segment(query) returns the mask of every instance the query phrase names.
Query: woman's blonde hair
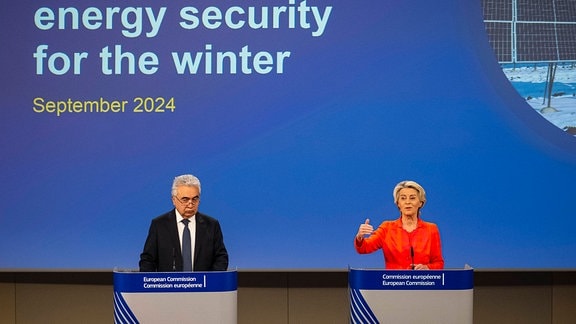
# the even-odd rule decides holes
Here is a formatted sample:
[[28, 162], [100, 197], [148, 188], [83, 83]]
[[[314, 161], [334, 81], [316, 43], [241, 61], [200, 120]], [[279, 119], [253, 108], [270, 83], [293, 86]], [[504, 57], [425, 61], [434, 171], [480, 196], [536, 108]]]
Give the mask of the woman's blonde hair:
[[426, 201], [426, 194], [424, 188], [420, 185], [414, 181], [406, 180], [407, 181], [402, 181], [396, 185], [393, 191], [394, 200], [395, 204], [398, 204], [398, 198], [399, 200], [398, 194], [400, 190], [406, 188], [410, 188], [415, 189], [418, 193], [419, 200], [422, 202], [422, 207], [423, 207]]

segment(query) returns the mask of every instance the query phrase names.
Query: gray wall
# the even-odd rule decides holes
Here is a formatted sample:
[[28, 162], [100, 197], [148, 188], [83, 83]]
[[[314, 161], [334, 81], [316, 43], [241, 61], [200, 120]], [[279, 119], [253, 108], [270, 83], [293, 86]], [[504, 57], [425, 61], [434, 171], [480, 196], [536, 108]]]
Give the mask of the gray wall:
[[[113, 323], [112, 273], [96, 271], [78, 272], [51, 272], [1, 271], [0, 276], [0, 323], [6, 324], [53, 323]], [[239, 271], [238, 276], [238, 323], [286, 323], [348, 323], [347, 271]], [[545, 324], [576, 323], [576, 271], [475, 271], [474, 306], [474, 323], [530, 323]]]

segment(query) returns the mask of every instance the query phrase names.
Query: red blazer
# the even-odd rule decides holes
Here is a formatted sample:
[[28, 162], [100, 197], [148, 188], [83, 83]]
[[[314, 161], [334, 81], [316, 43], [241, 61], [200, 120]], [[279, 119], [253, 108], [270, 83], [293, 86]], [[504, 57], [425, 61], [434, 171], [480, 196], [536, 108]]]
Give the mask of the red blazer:
[[[443, 269], [444, 265], [441, 249], [441, 244], [439, 232], [437, 225], [433, 223], [422, 221], [419, 217], [417, 227], [413, 232], [409, 233], [402, 228], [402, 223], [401, 218], [394, 221], [384, 221], [370, 236], [359, 241], [355, 239], [355, 247], [358, 253], [364, 254], [373, 252], [379, 249], [383, 250], [386, 269], [411, 269], [412, 263], [417, 264], [425, 264], [431, 269]], [[413, 249], [413, 256], [414, 262], [412, 262], [411, 245]]]

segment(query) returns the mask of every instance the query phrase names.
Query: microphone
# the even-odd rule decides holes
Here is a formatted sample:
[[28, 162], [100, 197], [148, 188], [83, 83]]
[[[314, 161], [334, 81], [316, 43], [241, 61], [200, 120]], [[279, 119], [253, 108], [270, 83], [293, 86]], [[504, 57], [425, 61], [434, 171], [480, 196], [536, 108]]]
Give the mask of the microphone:
[[414, 270], [415, 266], [414, 261], [414, 251], [413, 246], [410, 246], [410, 251], [412, 263], [411, 268], [412, 266], [412, 270]]
[[172, 255], [173, 259], [172, 268], [173, 271], [176, 271], [176, 253], [175, 248], [173, 248]]

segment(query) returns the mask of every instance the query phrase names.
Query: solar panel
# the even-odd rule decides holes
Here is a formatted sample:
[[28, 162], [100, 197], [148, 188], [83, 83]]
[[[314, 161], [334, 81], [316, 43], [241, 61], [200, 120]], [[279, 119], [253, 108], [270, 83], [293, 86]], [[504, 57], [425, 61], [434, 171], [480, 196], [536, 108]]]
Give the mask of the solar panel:
[[575, 60], [576, 56], [576, 24], [567, 24], [563, 25], [558, 25], [558, 43], [559, 61], [571, 61]]
[[516, 26], [516, 47], [517, 51], [516, 60], [518, 62], [524, 62], [547, 61], [547, 62], [558, 61], [558, 49], [556, 45], [556, 29], [554, 25], [543, 23], [518, 23]]
[[576, 61], [576, 0], [483, 0], [484, 21], [491, 45], [495, 52], [500, 63], [564, 62]]
[[500, 63], [512, 63], [512, 41], [511, 43], [512, 35], [512, 24], [509, 22], [488, 22], [485, 24], [488, 34], [492, 36], [489, 37], [489, 41], [497, 56]]
[[483, 0], [483, 7], [484, 19], [492, 21], [512, 21], [512, 0], [503, 0], [497, 1]]
[[517, 12], [517, 21], [528, 21], [549, 22], [555, 20], [554, 1], [548, 0], [516, 0]]
[[556, 17], [557, 21], [562, 22], [574, 22], [576, 18], [576, 1], [572, 0], [565, 0], [561, 1], [556, 1], [557, 14]]

